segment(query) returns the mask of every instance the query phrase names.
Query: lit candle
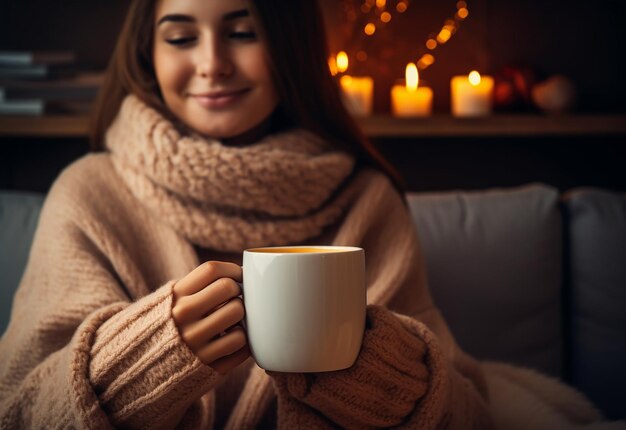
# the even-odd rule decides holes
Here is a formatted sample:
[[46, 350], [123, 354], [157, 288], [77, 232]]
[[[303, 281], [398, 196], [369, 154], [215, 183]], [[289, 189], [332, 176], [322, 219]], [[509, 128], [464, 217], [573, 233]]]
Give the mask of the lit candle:
[[342, 73], [346, 71], [349, 65], [349, 59], [346, 52], [345, 51], [341, 51], [337, 54], [336, 59], [336, 67], [338, 72]]
[[406, 117], [418, 117], [429, 116], [432, 111], [432, 105], [433, 93], [431, 88], [418, 86], [419, 80], [419, 74], [415, 64], [409, 63], [406, 68], [406, 81], [405, 85], [394, 85], [391, 91], [392, 111], [395, 116]]
[[371, 114], [373, 109], [373, 79], [370, 77], [356, 77], [345, 75], [340, 78], [340, 84], [344, 103], [349, 112], [356, 116], [366, 116]]
[[492, 104], [492, 96], [494, 84], [493, 78], [489, 76], [481, 76], [477, 71], [473, 71], [467, 76], [454, 76], [451, 81], [452, 114], [457, 117], [478, 116], [484, 116], [491, 114]]

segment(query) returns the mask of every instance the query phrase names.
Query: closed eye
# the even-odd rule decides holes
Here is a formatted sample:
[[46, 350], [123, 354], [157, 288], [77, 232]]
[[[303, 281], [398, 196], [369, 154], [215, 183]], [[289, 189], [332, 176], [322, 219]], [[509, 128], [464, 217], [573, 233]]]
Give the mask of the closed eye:
[[189, 44], [195, 41], [197, 39], [194, 37], [182, 37], [178, 38], [168, 39], [166, 41], [167, 43], [175, 46], [179, 46]]
[[255, 40], [256, 38], [256, 33], [252, 31], [247, 31], [249, 32], [233, 32], [229, 33], [229, 37], [232, 39], [249, 40]]

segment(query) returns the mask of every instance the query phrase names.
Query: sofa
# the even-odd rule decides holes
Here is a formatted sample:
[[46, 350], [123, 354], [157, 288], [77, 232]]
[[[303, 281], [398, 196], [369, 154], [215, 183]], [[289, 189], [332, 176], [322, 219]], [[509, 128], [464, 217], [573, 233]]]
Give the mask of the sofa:
[[[626, 396], [619, 391], [626, 386], [626, 205], [626, 195], [601, 189], [577, 188], [563, 193], [544, 183], [534, 183], [512, 188], [407, 193], [406, 198], [424, 250], [432, 292], [460, 345], [478, 359], [508, 362], [537, 370], [567, 382], [585, 393], [609, 419], [626, 419]], [[0, 192], [0, 330], [4, 333], [9, 317], [12, 297], [22, 275], [44, 195], [16, 192]]]

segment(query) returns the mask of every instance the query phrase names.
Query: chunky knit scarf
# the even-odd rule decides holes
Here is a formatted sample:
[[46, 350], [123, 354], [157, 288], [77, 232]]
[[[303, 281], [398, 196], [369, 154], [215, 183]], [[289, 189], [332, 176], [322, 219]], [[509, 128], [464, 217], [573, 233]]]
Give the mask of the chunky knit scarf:
[[225, 251], [238, 251], [250, 247], [301, 242], [319, 235], [325, 227], [338, 220], [350, 199], [352, 186], [343, 186], [354, 167], [354, 159], [346, 153], [335, 150], [326, 142], [306, 131], [294, 130], [266, 137], [259, 142], [243, 147], [228, 146], [218, 141], [197, 135], [183, 135], [169, 120], [131, 94], [124, 100], [117, 118], [107, 132], [106, 145], [111, 152], [115, 168], [131, 191], [149, 210], [192, 242], [203, 247]]

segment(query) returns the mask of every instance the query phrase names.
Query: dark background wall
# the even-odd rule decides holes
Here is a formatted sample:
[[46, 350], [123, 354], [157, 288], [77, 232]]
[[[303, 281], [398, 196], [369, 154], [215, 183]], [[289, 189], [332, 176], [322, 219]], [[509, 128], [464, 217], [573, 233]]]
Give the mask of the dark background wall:
[[[538, 78], [559, 73], [569, 77], [576, 83], [580, 96], [579, 111], [625, 111], [626, 86], [623, 79], [626, 74], [626, 62], [622, 52], [626, 42], [626, 33], [623, 28], [626, 17], [626, 4], [617, 0], [598, 0], [582, 3], [551, 0], [527, 0], [515, 2], [498, 0], [467, 0], [470, 14], [450, 41], [435, 51], [436, 63], [424, 71], [421, 77], [435, 89], [435, 106], [438, 111], [447, 111], [449, 104], [449, 79], [455, 74], [465, 73], [474, 68], [487, 73], [498, 73], [504, 65], [525, 64], [535, 70]], [[0, 5], [0, 49], [75, 49], [80, 61], [89, 66], [103, 67], [108, 61], [129, 0], [1, 0]], [[371, 74], [376, 78], [377, 111], [388, 111], [389, 86], [397, 79], [403, 77], [405, 64], [425, 52], [424, 43], [429, 34], [439, 30], [445, 19], [452, 17], [456, 9], [456, 0], [412, 0], [405, 14], [394, 13], [392, 21], [370, 38], [356, 37], [345, 28], [344, 0], [321, 0], [330, 24], [329, 38], [333, 52], [360, 44], [369, 55], [368, 61], [360, 65], [355, 62], [353, 71]], [[388, 0], [388, 6], [393, 9], [398, 0]]]
[[101, 68], [105, 66], [111, 53], [126, 10], [130, 0], [61, 0], [57, 1], [35, 0], [0, 0], [0, 49], [34, 50], [39, 49], [65, 49], [75, 51], [79, 61], [87, 66]]
[[[623, 49], [626, 44], [626, 34], [623, 30], [626, 13], [624, 2], [613, 0], [598, 0], [591, 2], [572, 2], [549, 0], [504, 1], [500, 0], [467, 0], [469, 15], [452, 38], [433, 52], [437, 62], [422, 72], [422, 77], [435, 91], [435, 110], [449, 112], [449, 80], [455, 74], [466, 74], [474, 68], [484, 73], [499, 74], [504, 66], [522, 65], [534, 71], [537, 80], [556, 74], [562, 74], [572, 79], [578, 89], [579, 96], [578, 111], [591, 112], [625, 111], [626, 86], [623, 81], [626, 71]], [[326, 16], [335, 29], [328, 32], [333, 52], [362, 48], [368, 53], [368, 60], [362, 64], [357, 61], [349, 72], [356, 74], [364, 73], [375, 77], [377, 111], [388, 111], [390, 86], [397, 78], [403, 78], [406, 63], [416, 61], [424, 52], [430, 52], [423, 46], [429, 34], [438, 32], [445, 20], [453, 17], [456, 7], [456, 0], [412, 0], [406, 12], [402, 14], [394, 13], [391, 22], [370, 37], [346, 29], [347, 17], [344, 0], [323, 0]], [[388, 5], [393, 9], [397, 1], [388, 0]]]
[[[436, 63], [422, 72], [422, 76], [434, 89], [436, 114], [449, 113], [449, 82], [451, 77], [474, 69], [497, 75], [504, 66], [524, 64], [538, 79], [555, 74], [565, 74], [576, 84], [579, 94], [578, 113], [624, 113], [626, 97], [624, 47], [626, 43], [626, 33], [622, 29], [626, 14], [624, 2], [614, 0], [597, 0], [581, 5], [551, 0], [528, 0], [517, 2], [490, 0], [467, 0], [470, 14], [450, 41], [435, 51]], [[623, 135], [573, 136], [547, 137], [481, 137], [379, 139], [376, 143], [404, 174], [411, 189], [420, 190], [514, 185], [534, 181], [545, 181], [562, 189], [582, 185], [595, 185], [626, 191], [626, 175], [621, 167], [626, 156], [626, 146]], [[103, 68], [108, 61], [130, 0], [0, 0], [0, 49], [68, 49], [76, 51], [80, 63], [88, 67]], [[389, 112], [389, 87], [403, 76], [405, 64], [427, 51], [422, 47], [429, 34], [438, 31], [446, 18], [452, 17], [457, 7], [454, 0], [413, 0], [405, 15], [395, 14], [390, 24], [370, 39], [356, 37], [345, 24], [344, 0], [321, 0], [329, 25], [330, 46], [333, 51], [359, 46], [369, 54], [368, 61], [354, 64], [349, 73], [374, 75], [376, 83], [375, 105], [378, 113]], [[89, 150], [85, 138], [40, 139], [1, 135], [0, 140], [0, 188], [45, 191], [62, 168]], [[395, 7], [396, 0], [388, 0], [389, 7]]]

